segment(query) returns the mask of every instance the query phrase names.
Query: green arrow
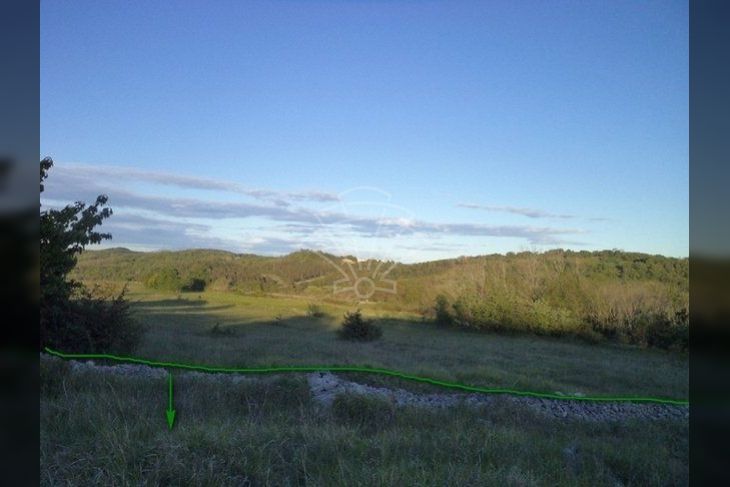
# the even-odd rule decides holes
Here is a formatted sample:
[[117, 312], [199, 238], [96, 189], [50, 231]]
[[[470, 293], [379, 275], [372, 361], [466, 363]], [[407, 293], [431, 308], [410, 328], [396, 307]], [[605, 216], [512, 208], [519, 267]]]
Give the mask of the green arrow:
[[173, 428], [175, 417], [175, 411], [173, 408], [173, 378], [171, 373], [169, 373], [169, 401], [168, 408], [166, 412], [166, 416], [168, 425], [170, 430]]

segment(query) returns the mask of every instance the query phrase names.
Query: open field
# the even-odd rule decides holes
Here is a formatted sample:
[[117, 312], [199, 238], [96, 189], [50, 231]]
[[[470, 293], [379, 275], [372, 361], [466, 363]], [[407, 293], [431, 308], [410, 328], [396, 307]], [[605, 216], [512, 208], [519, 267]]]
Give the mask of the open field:
[[[394, 369], [408, 373], [481, 386], [593, 395], [643, 395], [686, 400], [688, 393], [688, 356], [684, 354], [617, 345], [589, 344], [582, 341], [529, 336], [510, 336], [445, 329], [412, 314], [383, 312], [374, 305], [361, 305], [364, 314], [377, 317], [384, 331], [384, 338], [370, 343], [356, 343], [340, 340], [335, 333], [343, 313], [354, 306], [324, 305], [328, 316], [321, 318], [306, 317], [308, 300], [289, 297], [256, 297], [227, 292], [212, 292], [169, 294], [151, 292], [140, 286], [132, 286], [130, 295], [137, 318], [147, 326], [147, 332], [135, 355], [160, 360], [225, 366], [290, 365], [361, 365]], [[361, 379], [372, 381], [392, 380], [368, 376]], [[216, 324], [223, 333], [210, 332]], [[412, 388], [415, 384], [400, 384]]]
[[[212, 380], [176, 370], [175, 403], [178, 418], [172, 431], [166, 423], [167, 383], [158, 376], [121, 376], [93, 370], [74, 370], [68, 362], [42, 357], [41, 362], [41, 484], [202, 485], [682, 485], [688, 482], [688, 421], [681, 419], [590, 421], [546, 416], [500, 395], [483, 407], [459, 405], [441, 409], [396, 406], [375, 396], [338, 395], [330, 408], [315, 402], [304, 374], [259, 376], [241, 381]], [[361, 304], [364, 315], [375, 317], [383, 329], [382, 339], [367, 343], [343, 341], [335, 334], [344, 312], [355, 307], [334, 303], [322, 305], [327, 315], [320, 318], [306, 316], [311, 298], [287, 296], [249, 296], [233, 292], [168, 293], [151, 291], [138, 283], [131, 283], [129, 296], [134, 315], [147, 329], [134, 355], [157, 360], [224, 366], [290, 365], [366, 365], [476, 385], [586, 395], [642, 395], [681, 399], [688, 396], [688, 355], [621, 345], [523, 335], [502, 335], [443, 328], [412, 313], [392, 311], [373, 303]], [[386, 387], [399, 387], [418, 392], [447, 392], [431, 386], [367, 374], [347, 374], [351, 380]]]

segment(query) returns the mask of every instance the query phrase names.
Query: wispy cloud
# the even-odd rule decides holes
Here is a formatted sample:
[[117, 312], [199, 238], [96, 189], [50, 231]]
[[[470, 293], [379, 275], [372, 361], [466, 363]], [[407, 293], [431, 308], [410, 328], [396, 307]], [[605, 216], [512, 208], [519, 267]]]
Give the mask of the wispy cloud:
[[481, 210], [492, 212], [500, 212], [520, 215], [535, 219], [545, 218], [568, 219], [572, 219], [577, 218], [576, 215], [568, 214], [558, 214], [536, 209], [520, 207], [483, 205], [468, 203], [458, 203], [458, 207]]
[[151, 171], [131, 167], [109, 166], [98, 166], [83, 164], [63, 164], [53, 167], [57, 177], [61, 177], [101, 181], [105, 182], [114, 181], [144, 182], [187, 189], [194, 189], [233, 193], [247, 196], [260, 200], [272, 202], [280, 206], [287, 206], [293, 202], [309, 201], [314, 202], [334, 202], [339, 201], [338, 195], [329, 192], [313, 190], [297, 191], [277, 191], [268, 189], [252, 188], [246, 188], [236, 183], [209, 178], [180, 175], [167, 172]]
[[160, 249], [212, 248], [233, 251], [239, 251], [244, 249], [236, 239], [222, 239], [211, 234], [212, 226], [203, 224], [177, 221], [161, 218], [152, 218], [127, 212], [117, 212], [102, 224], [103, 231], [111, 233], [112, 240], [103, 242], [103, 247], [116, 246], [125, 246], [141, 250]]
[[[236, 201], [143, 194], [111, 184], [115, 176], [91, 177], [100, 171], [84, 172], [82, 176], [76, 171], [59, 171], [50, 178], [43, 194], [43, 202], [91, 201], [99, 194], [108, 194], [116, 215], [103, 225], [114, 235], [114, 241], [163, 248], [207, 247], [268, 253], [274, 253], [306, 248], [334, 246], [348, 238], [389, 241], [396, 237], [414, 237], [414, 245], [429, 242], [428, 238], [440, 236], [517, 238], [536, 245], [581, 244], [573, 238], [588, 232], [579, 228], [558, 228], [547, 226], [517, 225], [492, 225], [468, 222], [435, 222], [411, 217], [405, 218], [373, 211], [373, 215], [348, 213], [345, 205], [337, 204], [337, 211], [279, 203], [276, 198], [283, 193], [265, 190], [247, 190], [244, 194], [255, 197], [254, 201]], [[124, 169], [113, 175], [135, 180], [154, 181], [164, 179], [166, 183], [183, 187], [238, 192], [230, 183], [208, 179], [181, 177], [172, 178], [165, 174]], [[286, 193], [290, 201], [304, 200], [309, 201], [317, 195]], [[250, 220], [253, 228], [240, 220]], [[327, 201], [326, 193], [319, 201]]]

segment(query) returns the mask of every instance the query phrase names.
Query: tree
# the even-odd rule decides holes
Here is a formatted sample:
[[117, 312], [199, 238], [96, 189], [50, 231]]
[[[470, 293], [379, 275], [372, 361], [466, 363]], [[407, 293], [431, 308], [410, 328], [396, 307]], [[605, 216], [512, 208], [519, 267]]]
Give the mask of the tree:
[[382, 335], [382, 329], [371, 320], [363, 317], [359, 309], [353, 312], [347, 312], [344, 317], [339, 333], [340, 337], [347, 340], [360, 341], [371, 341], [379, 339]]
[[[41, 292], [40, 315], [40, 346], [90, 350], [109, 349], [123, 343], [126, 350], [135, 343], [139, 330], [130, 317], [124, 297], [124, 291], [110, 299], [108, 295], [97, 297], [80, 283], [67, 277], [77, 263], [77, 257], [88, 244], [96, 244], [111, 238], [110, 234], [95, 230], [104, 220], [112, 215], [112, 209], [106, 206], [108, 199], [106, 195], [99, 195], [91, 206], [79, 201], [60, 209], [40, 210], [40, 282]], [[40, 163], [40, 193], [44, 191], [44, 183], [53, 164], [52, 158], [45, 158]]]
[[[93, 230], [112, 214], [111, 208], [105, 207], [108, 199], [106, 195], [98, 195], [95, 204], [87, 206], [84, 202], [77, 202], [59, 210], [51, 209], [40, 212], [40, 277], [42, 304], [60, 304], [66, 302], [71, 296], [75, 288], [81, 286], [78, 282], [68, 279], [68, 275], [77, 263], [77, 255], [81, 253], [86, 245], [99, 243], [103, 240], [112, 238], [110, 234]], [[44, 191], [44, 183], [53, 164], [52, 158], [45, 158], [40, 163], [40, 193]]]

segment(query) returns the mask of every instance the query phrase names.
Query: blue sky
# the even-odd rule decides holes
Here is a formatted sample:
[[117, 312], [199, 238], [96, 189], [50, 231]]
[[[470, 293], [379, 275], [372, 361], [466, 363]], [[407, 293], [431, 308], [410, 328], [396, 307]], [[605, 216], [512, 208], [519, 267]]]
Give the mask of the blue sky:
[[41, 4], [41, 156], [52, 156], [56, 163], [42, 201], [50, 206], [107, 193], [116, 214], [103, 226], [115, 236], [109, 245], [141, 249], [209, 247], [277, 255], [301, 248], [412, 261], [467, 255], [561, 247], [582, 250], [613, 248], [678, 256], [688, 254], [688, 15], [686, 2], [633, 2], [287, 1], [65, 2], [49, 0]]

